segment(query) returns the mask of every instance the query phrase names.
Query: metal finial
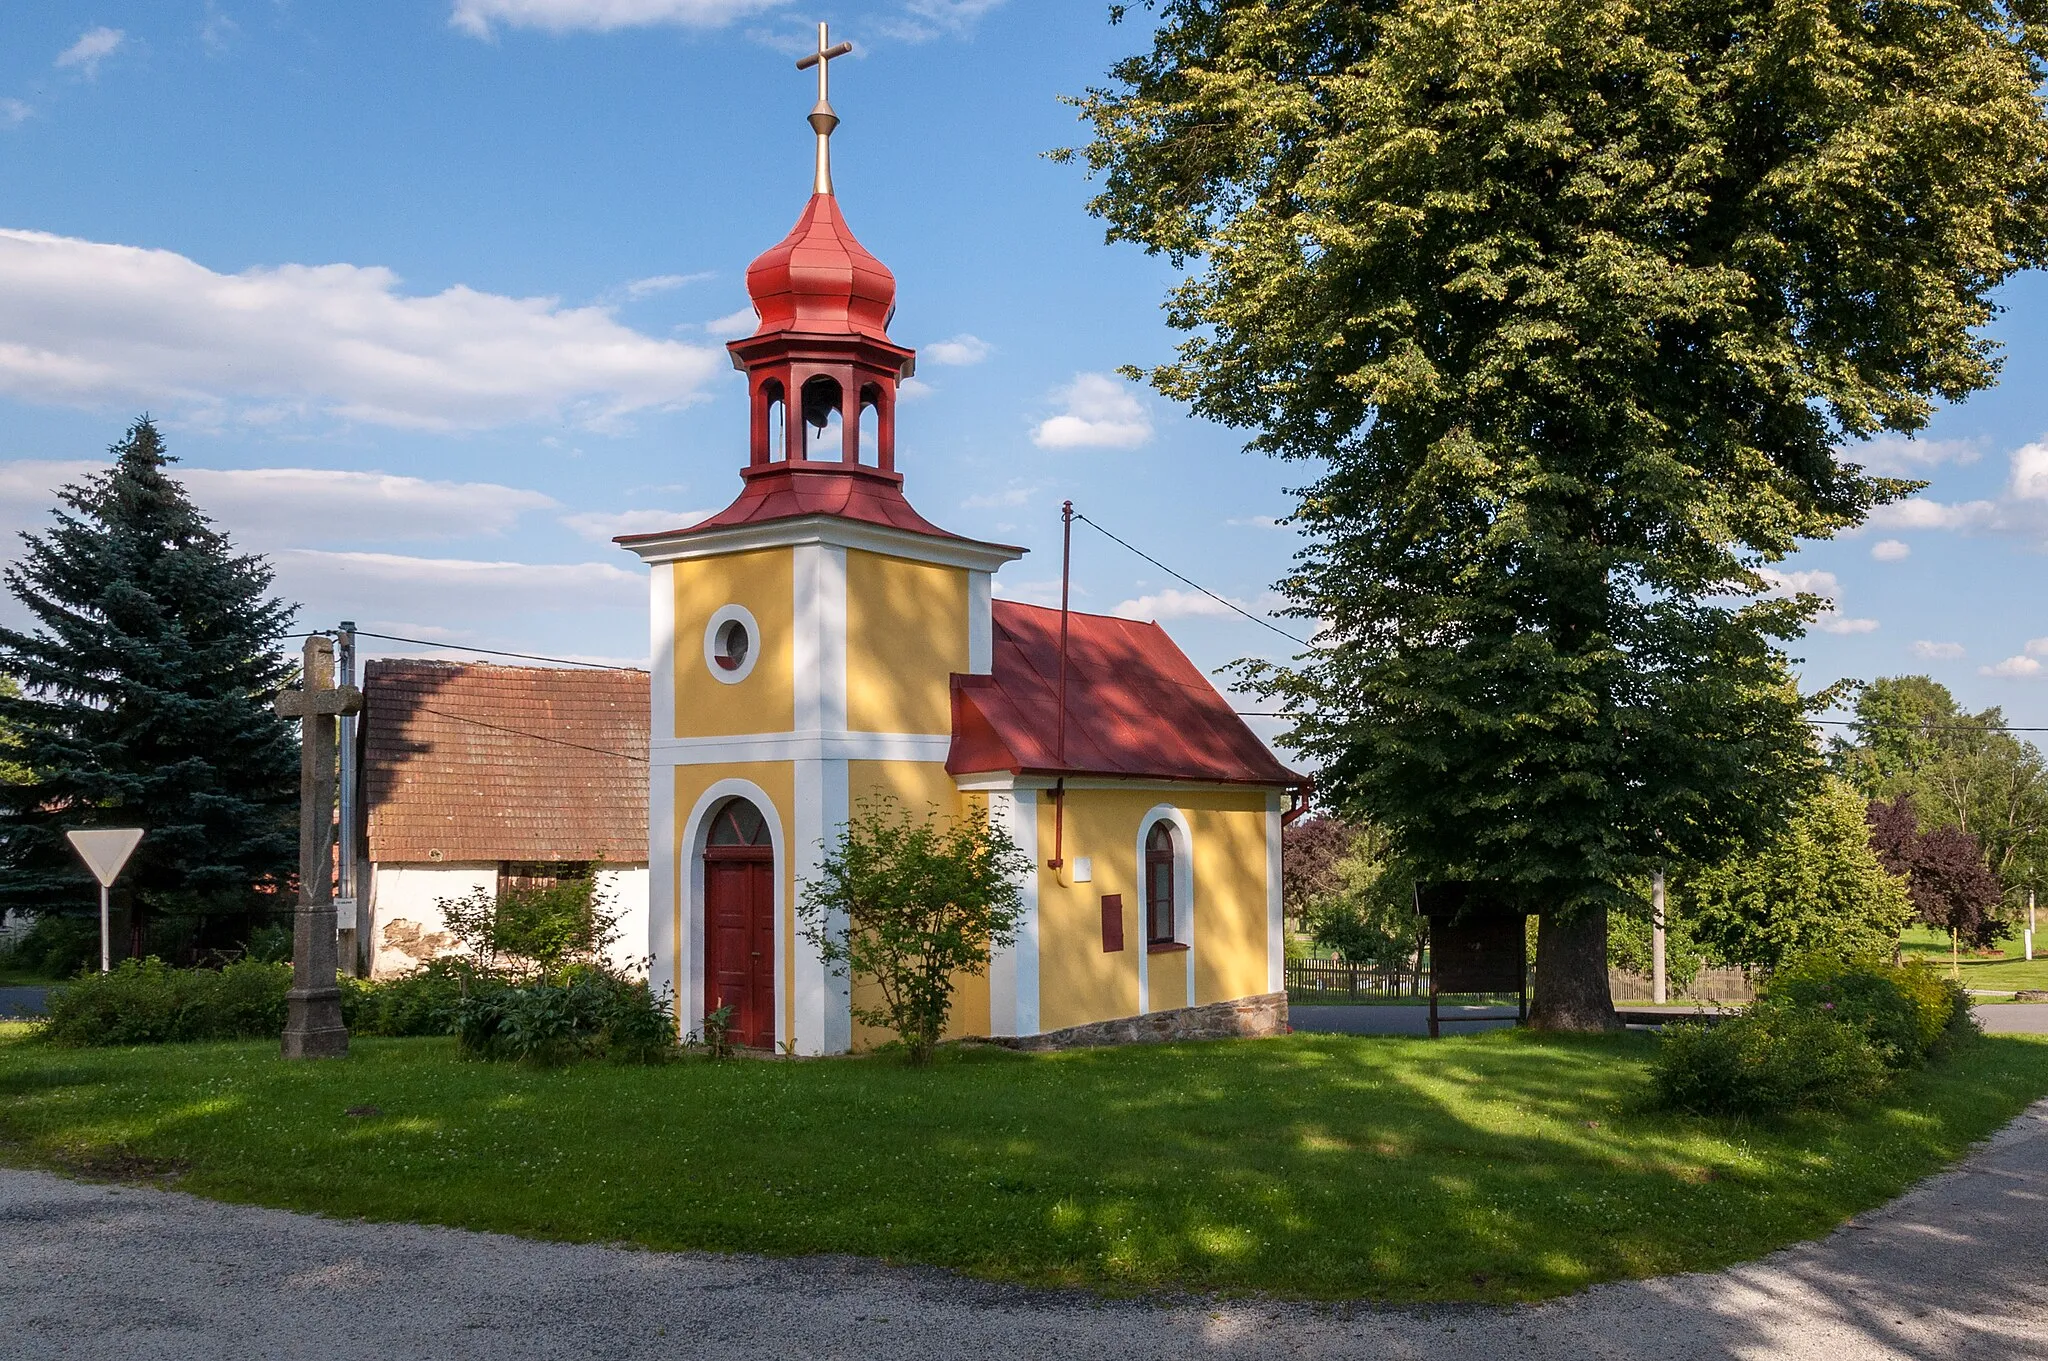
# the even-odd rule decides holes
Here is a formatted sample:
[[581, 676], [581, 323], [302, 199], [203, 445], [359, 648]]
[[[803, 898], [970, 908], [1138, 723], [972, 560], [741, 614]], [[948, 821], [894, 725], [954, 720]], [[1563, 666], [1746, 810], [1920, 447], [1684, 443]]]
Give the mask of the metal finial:
[[833, 193], [830, 165], [829, 138], [840, 121], [829, 103], [829, 62], [852, 52], [853, 46], [849, 41], [829, 46], [828, 24], [821, 22], [818, 26], [818, 50], [799, 59], [796, 65], [798, 70], [807, 70], [814, 66], [818, 69], [819, 100], [807, 118], [817, 136], [816, 163], [814, 193], [828, 195]]

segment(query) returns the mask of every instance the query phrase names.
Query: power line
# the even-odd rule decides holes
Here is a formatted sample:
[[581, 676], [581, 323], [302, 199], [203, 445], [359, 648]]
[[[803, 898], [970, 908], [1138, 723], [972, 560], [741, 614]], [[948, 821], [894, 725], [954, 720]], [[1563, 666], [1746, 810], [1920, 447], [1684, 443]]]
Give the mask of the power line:
[[1251, 613], [1232, 601], [1191, 580], [1095, 522], [1084, 514], [1076, 512], [1074, 517], [1094, 528], [1105, 536], [1189, 587], [1214, 600], [1247, 619], [1303, 647], [1313, 647], [1311, 643], [1280, 628], [1268, 620]]
[[[1961, 724], [1933, 725], [1929, 724], [1899, 725], [1910, 726], [1910, 730], [1920, 732], [2030, 733], [2048, 732], [2048, 727], [2000, 726], [1985, 726]], [[1233, 711], [1237, 716], [1271, 718], [1297, 718], [1303, 715], [1264, 711]], [[1853, 727], [1864, 726], [1858, 721], [1848, 720], [1807, 719], [1808, 724]], [[1869, 725], [1874, 728], [1881, 728], [1888, 725]]]
[[356, 630], [356, 636], [436, 648], [441, 650], [507, 657], [603, 670], [641, 670], [637, 668], [614, 667], [603, 663], [469, 646]]
[[416, 711], [457, 722], [469, 724], [501, 733], [564, 746], [645, 764], [650, 759], [646, 756], [630, 754], [592, 746], [542, 734], [511, 728], [462, 715], [420, 706]]

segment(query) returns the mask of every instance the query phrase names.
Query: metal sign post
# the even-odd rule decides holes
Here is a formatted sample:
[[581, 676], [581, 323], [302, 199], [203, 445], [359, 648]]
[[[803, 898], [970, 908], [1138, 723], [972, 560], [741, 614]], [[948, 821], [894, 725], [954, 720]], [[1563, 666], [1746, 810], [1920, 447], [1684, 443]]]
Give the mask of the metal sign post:
[[98, 882], [100, 891], [100, 948], [102, 973], [110, 972], [109, 913], [109, 889], [144, 834], [143, 829], [127, 828], [123, 829], [83, 829], [67, 831], [67, 838]]

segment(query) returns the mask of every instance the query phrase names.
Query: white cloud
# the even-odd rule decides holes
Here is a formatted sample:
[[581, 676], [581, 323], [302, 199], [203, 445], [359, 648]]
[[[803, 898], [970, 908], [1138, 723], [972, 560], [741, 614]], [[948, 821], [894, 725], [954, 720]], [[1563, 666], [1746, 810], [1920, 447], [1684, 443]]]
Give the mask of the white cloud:
[[934, 363], [951, 366], [969, 366], [981, 363], [993, 352], [993, 347], [973, 334], [963, 333], [950, 338], [925, 345], [921, 351], [922, 356]]
[[0, 129], [11, 129], [19, 126], [30, 118], [34, 111], [32, 107], [21, 99], [11, 98], [0, 98]]
[[938, 389], [924, 380], [914, 377], [902, 380], [898, 385], [897, 396], [899, 402], [921, 401], [934, 395]]
[[[1060, 602], [1061, 581], [1055, 578], [1035, 581], [994, 581], [992, 589], [994, 596], [1021, 603], [1057, 607]], [[1070, 585], [1071, 600], [1085, 598], [1088, 594], [1085, 588], [1076, 582]]]
[[1874, 632], [1881, 626], [1875, 619], [1846, 617], [1839, 610], [1840, 586], [1834, 573], [1817, 570], [1788, 572], [1765, 568], [1758, 571], [1769, 586], [1765, 594], [1787, 598], [1801, 594], [1817, 595], [1829, 603], [1814, 617], [1812, 627], [1826, 633], [1848, 635]]
[[2031, 540], [2048, 549], [2048, 438], [2021, 446], [2010, 455], [2008, 481], [1998, 499], [1951, 503], [1917, 499], [1876, 508], [1868, 520], [1869, 525], [1880, 530], [1944, 530], [1968, 533], [2000, 533]]
[[1993, 677], [2018, 678], [2034, 676], [2042, 670], [2042, 663], [2029, 656], [2017, 655], [2006, 659], [1994, 665], [1979, 668], [1980, 674]]
[[1044, 449], [1097, 448], [1135, 448], [1149, 441], [1154, 433], [1149, 412], [1129, 384], [1113, 376], [1099, 373], [1081, 373], [1068, 385], [1054, 392], [1067, 410], [1037, 425], [1032, 441]]
[[759, 316], [750, 305], [729, 314], [703, 323], [704, 330], [713, 337], [729, 339], [741, 338], [752, 334], [759, 325]]
[[1165, 588], [1158, 592], [1123, 601], [1112, 608], [1111, 613], [1120, 618], [1152, 621], [1197, 617], [1237, 617], [1237, 611], [1223, 601], [1199, 592], [1184, 592], [1174, 588]]
[[1870, 471], [1886, 475], [1912, 477], [1944, 464], [1966, 465], [1977, 461], [1985, 451], [1982, 438], [1955, 440], [1923, 440], [1886, 433], [1865, 442], [1851, 442], [1839, 451], [1845, 460], [1859, 464]]
[[1886, 562], [1903, 561], [1911, 555], [1911, 546], [1902, 541], [1894, 539], [1885, 539], [1872, 546], [1871, 557], [1877, 561]]
[[492, 36], [494, 22], [510, 28], [527, 28], [559, 33], [582, 30], [605, 32], [634, 27], [664, 26], [719, 27], [738, 19], [780, 7], [786, 0], [456, 0], [449, 20], [454, 27], [483, 39]]
[[1933, 660], [1949, 660], [1958, 659], [1966, 655], [1966, 649], [1960, 643], [1919, 640], [1911, 644], [1911, 652], [1917, 657]]
[[1002, 4], [1004, 0], [906, 0], [902, 17], [882, 21], [881, 29], [888, 36], [911, 42], [925, 41], [942, 35], [964, 33], [980, 18]]
[[702, 271], [689, 274], [668, 274], [652, 276], [627, 282], [619, 291], [624, 300], [635, 302], [715, 277], [715, 271]]
[[1227, 525], [1238, 527], [1255, 527], [1273, 529], [1286, 529], [1291, 527], [1277, 517], [1264, 515], [1255, 515], [1247, 517], [1236, 517], [1225, 520]]
[[674, 511], [655, 509], [643, 509], [615, 513], [583, 512], [561, 517], [561, 523], [587, 539], [608, 543], [616, 536], [685, 528], [709, 517], [714, 512], [703, 510]]
[[538, 611], [645, 607], [646, 574], [609, 563], [542, 564], [437, 558], [369, 552], [290, 549], [274, 555], [281, 595], [308, 602], [310, 616], [459, 618]]
[[711, 347], [650, 338], [620, 324], [602, 307], [562, 308], [554, 298], [511, 298], [456, 285], [432, 296], [404, 296], [396, 275], [382, 267], [285, 265], [222, 275], [173, 253], [0, 228], [0, 393], [30, 401], [90, 406], [142, 402], [180, 404], [198, 418], [283, 420], [315, 414], [382, 425], [434, 429], [486, 428], [530, 420], [564, 419], [600, 428], [631, 413], [689, 402], [725, 365]]
[[2036, 657], [2048, 656], [2048, 638], [2037, 638], [2028, 641], [2024, 646], [2023, 651], [2026, 655]]
[[99, 63], [124, 44], [125, 31], [104, 26], [98, 26], [83, 33], [75, 43], [56, 57], [55, 66], [59, 68], [79, 67], [88, 79], [96, 78]]
[[[175, 465], [170, 474], [185, 485], [198, 507], [239, 545], [260, 548], [346, 540], [376, 542], [457, 538], [506, 531], [526, 512], [556, 508], [554, 499], [537, 491], [494, 484], [436, 481], [372, 472], [301, 468], [211, 469]], [[0, 464], [0, 530], [41, 529], [56, 504], [55, 490], [106, 470], [105, 462], [22, 460]]]
[[964, 499], [961, 504], [963, 509], [988, 509], [1021, 507], [1028, 504], [1032, 498], [1041, 488], [1037, 485], [1013, 481], [1001, 491], [977, 494]]

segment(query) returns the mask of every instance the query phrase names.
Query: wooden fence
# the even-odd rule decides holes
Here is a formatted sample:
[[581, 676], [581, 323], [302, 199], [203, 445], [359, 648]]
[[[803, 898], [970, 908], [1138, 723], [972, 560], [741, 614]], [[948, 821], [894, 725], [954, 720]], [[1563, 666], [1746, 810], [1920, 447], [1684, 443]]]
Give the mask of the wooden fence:
[[[1303, 999], [1360, 1001], [1404, 998], [1427, 999], [1430, 987], [1430, 969], [1392, 971], [1332, 960], [1288, 961], [1284, 972], [1289, 993]], [[1747, 1002], [1755, 996], [1751, 982], [1740, 968], [1703, 968], [1684, 992], [1671, 988], [1671, 1001]], [[1651, 980], [1617, 969], [1610, 969], [1610, 988], [1616, 1003], [1645, 1001], [1651, 997]]]
[[1324, 999], [1361, 1000], [1404, 998], [1427, 998], [1429, 989], [1428, 971], [1394, 971], [1330, 960], [1288, 961], [1284, 972], [1289, 993]]

